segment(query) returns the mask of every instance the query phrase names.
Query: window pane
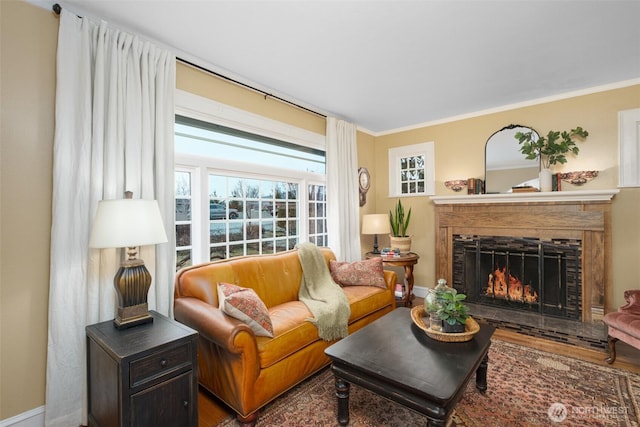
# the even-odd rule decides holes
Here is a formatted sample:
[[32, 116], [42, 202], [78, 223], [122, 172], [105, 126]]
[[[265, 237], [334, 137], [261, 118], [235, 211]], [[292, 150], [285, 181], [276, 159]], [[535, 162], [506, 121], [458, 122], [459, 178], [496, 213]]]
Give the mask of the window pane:
[[274, 245], [272, 240], [262, 240], [261, 244], [263, 254], [269, 254], [274, 253]]
[[181, 225], [176, 225], [176, 247], [191, 246], [191, 224], [183, 224]]
[[215, 175], [209, 175], [209, 197], [212, 199], [225, 199], [228, 197], [226, 181], [226, 177]]
[[257, 223], [248, 223], [246, 226], [246, 240], [256, 240], [260, 238], [260, 227], [259, 223], [255, 222]]
[[260, 184], [260, 197], [264, 199], [272, 199], [274, 196], [274, 185], [273, 181], [261, 181]]
[[231, 245], [230, 243], [229, 248], [229, 257], [233, 257], [242, 256], [245, 254], [244, 249], [244, 244], [235, 244]]
[[218, 260], [225, 259], [227, 258], [226, 253], [226, 247], [224, 246], [221, 246], [217, 247], [211, 247], [210, 250], [210, 258], [208, 258], [212, 261]]
[[257, 242], [253, 243], [248, 243], [247, 246], [247, 250], [246, 254], [249, 255], [255, 255], [260, 254], [260, 244]]
[[192, 265], [191, 252], [191, 250], [178, 250], [176, 254], [177, 254], [177, 261], [176, 265], [178, 270], [185, 267], [190, 266]]
[[242, 223], [240, 222], [236, 222], [234, 223], [230, 223], [229, 226], [229, 242], [233, 242], [242, 241], [244, 236], [244, 228]]
[[175, 193], [176, 197], [182, 197], [191, 195], [191, 173], [187, 172], [175, 172]]
[[176, 203], [175, 218], [176, 221], [191, 221], [191, 199], [176, 199], [175, 202]]
[[244, 216], [248, 219], [256, 219], [260, 217], [260, 205], [258, 201], [247, 201], [246, 204], [246, 216]]
[[226, 223], [222, 222], [213, 222], [209, 224], [210, 230], [210, 240], [209, 238], [210, 243], [217, 243], [226, 242]]

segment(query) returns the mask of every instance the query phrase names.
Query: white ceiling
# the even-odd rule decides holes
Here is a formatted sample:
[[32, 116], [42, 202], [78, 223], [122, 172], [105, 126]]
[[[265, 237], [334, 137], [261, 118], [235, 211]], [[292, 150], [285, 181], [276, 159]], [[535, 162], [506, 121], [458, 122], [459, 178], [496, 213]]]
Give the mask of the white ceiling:
[[[173, 49], [178, 57], [192, 61], [322, 113], [345, 119], [376, 135], [448, 118], [612, 84], [640, 80], [640, 0], [628, 1], [601, 0], [597, 1], [562, 0], [544, 1], [433, 0], [429, 1], [357, 1], [307, 0], [289, 1], [155, 0], [59, 0], [62, 7], [83, 16], [103, 19], [117, 27], [134, 32]], [[29, 0], [50, 7], [55, 1]]]

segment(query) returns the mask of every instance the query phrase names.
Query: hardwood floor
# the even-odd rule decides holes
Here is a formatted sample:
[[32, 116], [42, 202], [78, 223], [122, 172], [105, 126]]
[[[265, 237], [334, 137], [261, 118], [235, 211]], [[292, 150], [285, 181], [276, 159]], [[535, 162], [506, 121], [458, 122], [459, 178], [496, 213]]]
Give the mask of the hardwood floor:
[[[607, 364], [604, 360], [607, 356], [605, 351], [593, 350], [528, 336], [510, 331], [497, 329], [494, 335], [496, 339], [545, 351], [552, 353], [576, 358], [600, 365], [623, 369], [640, 374], [640, 351], [620, 341], [616, 345], [617, 358], [613, 365]], [[198, 401], [199, 417], [199, 427], [214, 427], [233, 412], [204, 389], [200, 389]]]

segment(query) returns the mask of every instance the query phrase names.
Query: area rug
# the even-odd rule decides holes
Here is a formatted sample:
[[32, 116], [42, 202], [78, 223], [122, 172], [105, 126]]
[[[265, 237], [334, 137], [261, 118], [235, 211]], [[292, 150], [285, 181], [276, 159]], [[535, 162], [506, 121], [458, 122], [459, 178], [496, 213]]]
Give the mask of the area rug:
[[[457, 406], [447, 425], [453, 427], [596, 426], [640, 427], [640, 376], [624, 370], [598, 365], [493, 339], [489, 354], [488, 389], [484, 394], [476, 390], [474, 380], [470, 381], [464, 396]], [[337, 425], [335, 387], [332, 373], [327, 368], [262, 409], [257, 426], [320, 427]], [[352, 384], [350, 395], [350, 427], [425, 426], [428, 418]], [[240, 425], [234, 417], [228, 417], [218, 426], [233, 427]]]

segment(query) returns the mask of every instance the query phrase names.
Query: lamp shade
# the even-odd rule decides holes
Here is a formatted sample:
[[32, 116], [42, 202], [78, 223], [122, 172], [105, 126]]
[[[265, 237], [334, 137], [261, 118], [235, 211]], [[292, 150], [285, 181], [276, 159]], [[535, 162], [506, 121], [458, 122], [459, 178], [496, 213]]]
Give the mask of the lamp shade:
[[362, 229], [362, 234], [385, 234], [390, 233], [391, 229], [390, 228], [389, 218], [387, 214], [368, 214], [363, 216]]
[[115, 200], [103, 200], [99, 202], [89, 242], [89, 247], [96, 248], [119, 248], [143, 246], [167, 242], [167, 236], [164, 228], [157, 201], [153, 200], [131, 199], [119, 199]]

